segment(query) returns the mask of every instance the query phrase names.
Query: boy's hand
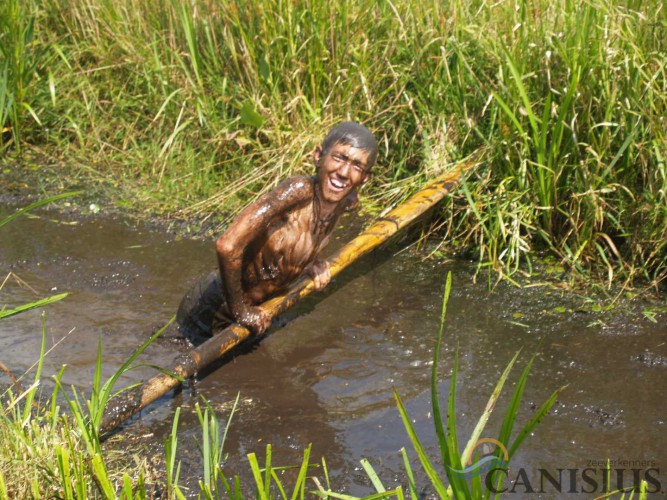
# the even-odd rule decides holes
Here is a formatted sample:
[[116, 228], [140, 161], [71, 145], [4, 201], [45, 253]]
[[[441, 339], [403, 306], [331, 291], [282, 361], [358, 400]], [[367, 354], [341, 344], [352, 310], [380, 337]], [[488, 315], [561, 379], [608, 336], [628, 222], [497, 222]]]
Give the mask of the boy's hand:
[[237, 322], [241, 325], [251, 330], [255, 335], [260, 335], [266, 331], [271, 324], [272, 318], [269, 313], [259, 307], [249, 306], [237, 318]]
[[307, 274], [310, 276], [314, 283], [315, 290], [321, 290], [327, 286], [331, 279], [331, 275], [329, 263], [325, 261], [316, 260], [307, 270]]

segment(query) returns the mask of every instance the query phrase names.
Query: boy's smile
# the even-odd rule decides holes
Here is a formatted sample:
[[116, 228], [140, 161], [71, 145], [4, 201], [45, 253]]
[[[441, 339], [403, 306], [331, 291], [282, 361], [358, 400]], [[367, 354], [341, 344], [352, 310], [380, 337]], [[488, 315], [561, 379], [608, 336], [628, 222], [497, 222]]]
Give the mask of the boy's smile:
[[363, 184], [368, 179], [368, 151], [345, 144], [340, 143], [333, 145], [326, 154], [322, 154], [321, 148], [317, 147], [313, 155], [318, 168], [318, 181], [321, 197], [324, 202], [332, 204], [338, 204], [357, 187]]

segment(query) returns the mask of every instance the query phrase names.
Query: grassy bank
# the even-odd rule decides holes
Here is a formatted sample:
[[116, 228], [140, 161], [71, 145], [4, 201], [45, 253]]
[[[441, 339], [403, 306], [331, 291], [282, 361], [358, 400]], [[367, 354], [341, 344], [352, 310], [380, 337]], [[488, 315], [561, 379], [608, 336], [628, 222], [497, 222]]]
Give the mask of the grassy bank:
[[393, 1], [237, 1], [37, 0], [5, 0], [0, 6], [0, 124], [4, 169], [25, 168], [16, 158], [49, 163], [57, 174], [91, 187], [108, 186], [117, 205], [190, 217], [214, 214], [224, 218], [287, 175], [311, 170], [309, 153], [330, 125], [346, 117], [364, 122], [376, 133], [381, 143], [380, 163], [368, 192], [380, 206], [397, 201], [435, 172], [481, 147], [487, 151], [481, 166], [443, 210], [442, 250], [471, 249], [479, 262], [507, 276], [545, 249], [558, 257], [569, 270], [596, 274], [606, 282], [631, 284], [637, 278], [657, 286], [667, 275], [667, 77], [667, 14], [660, 0], [522, 1], [481, 2]]

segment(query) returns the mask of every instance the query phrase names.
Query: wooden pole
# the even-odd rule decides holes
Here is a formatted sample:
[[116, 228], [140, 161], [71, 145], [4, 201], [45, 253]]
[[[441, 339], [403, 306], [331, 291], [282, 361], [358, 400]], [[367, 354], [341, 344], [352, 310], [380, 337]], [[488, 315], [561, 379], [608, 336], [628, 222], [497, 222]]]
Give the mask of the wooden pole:
[[[398, 207], [376, 221], [366, 230], [336, 252], [329, 260], [332, 279], [351, 263], [390, 238], [444, 198], [457, 183], [462, 173], [476, 164], [474, 159], [443, 174], [428, 184]], [[109, 402], [100, 426], [100, 433], [107, 433], [171, 390], [179, 387], [181, 382], [176, 378], [164, 372], [150, 379], [145, 383], [123, 393]], [[232, 324], [190, 352], [182, 356], [171, 371], [183, 379], [187, 379], [217, 360], [237, 345], [251, 336], [251, 332], [243, 326]], [[304, 297], [314, 291], [312, 279], [304, 275], [289, 287], [286, 292], [263, 303], [261, 307], [274, 317], [282, 313]]]

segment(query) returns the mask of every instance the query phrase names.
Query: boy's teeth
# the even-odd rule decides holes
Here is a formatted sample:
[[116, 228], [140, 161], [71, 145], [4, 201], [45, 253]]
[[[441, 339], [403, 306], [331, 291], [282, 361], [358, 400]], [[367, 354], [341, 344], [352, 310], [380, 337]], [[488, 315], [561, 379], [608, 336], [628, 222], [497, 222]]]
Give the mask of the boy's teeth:
[[344, 184], [336, 181], [333, 179], [330, 180], [330, 181], [332, 185], [336, 188], [340, 188], [339, 189], [344, 187]]

